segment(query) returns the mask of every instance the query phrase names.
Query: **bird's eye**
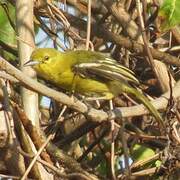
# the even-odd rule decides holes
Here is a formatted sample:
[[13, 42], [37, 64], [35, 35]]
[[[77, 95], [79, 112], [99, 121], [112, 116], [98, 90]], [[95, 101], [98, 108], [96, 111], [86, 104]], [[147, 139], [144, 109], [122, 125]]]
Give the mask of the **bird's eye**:
[[49, 58], [49, 56], [45, 56], [44, 59], [44, 61], [47, 61]]

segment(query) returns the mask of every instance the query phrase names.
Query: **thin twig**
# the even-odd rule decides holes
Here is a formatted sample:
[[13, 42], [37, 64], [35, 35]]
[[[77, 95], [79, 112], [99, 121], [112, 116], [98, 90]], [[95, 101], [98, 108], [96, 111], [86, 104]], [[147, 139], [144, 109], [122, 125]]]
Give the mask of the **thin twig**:
[[[62, 178], [68, 178], [68, 175], [67, 175], [62, 172], [61, 171], [60, 169], [49, 163], [44, 160], [43, 160], [38, 157], [37, 162], [38, 162], [52, 170], [59, 176]], [[27, 155], [26, 153], [26, 157], [29, 157], [31, 156], [27, 156]], [[25, 155], [24, 152], [23, 155]]]
[[9, 136], [9, 140], [10, 142], [14, 140], [12, 139], [15, 138], [14, 129], [14, 123], [11, 110], [10, 109], [9, 97], [8, 92], [5, 81], [2, 79], [0, 79], [0, 87], [3, 91], [4, 98], [3, 99], [3, 105], [4, 111], [5, 121], [7, 122], [5, 122], [8, 132], [7, 132]]
[[52, 135], [49, 135], [49, 136], [42, 146], [38, 151], [37, 154], [36, 154], [31, 162], [28, 167], [21, 179], [21, 180], [25, 180], [33, 166], [37, 160], [37, 159], [46, 146], [48, 144], [52, 137]]
[[[64, 179], [73, 178], [73, 177], [77, 177], [81, 178], [82, 177], [84, 179], [91, 180], [82, 174], [80, 173], [72, 173], [66, 174], [61, 171], [62, 170], [49, 163], [43, 160], [38, 157], [37, 162], [38, 162], [47, 167], [53, 171], [59, 176]], [[19, 149], [19, 151], [22, 155], [28, 157], [28, 158], [32, 158], [35, 157], [25, 152], [21, 149]]]
[[91, 144], [89, 146], [85, 152], [84, 151], [83, 155], [78, 158], [78, 162], [81, 162], [86, 156], [87, 158], [88, 153], [98, 144], [99, 144], [101, 140], [102, 140], [109, 130], [109, 127], [106, 127], [98, 138], [95, 137], [95, 141]]
[[122, 126], [120, 130], [121, 134], [121, 138], [124, 155], [125, 167], [126, 172], [125, 170], [125, 172], [126, 176], [130, 177], [131, 175], [131, 173], [129, 165], [129, 150], [127, 145], [127, 141], [126, 138], [127, 140], [124, 129], [125, 122], [122, 120]]
[[142, 176], [147, 176], [148, 175], [149, 176], [159, 171], [160, 168], [156, 167], [151, 168], [147, 169], [132, 173], [132, 176], [139, 176], [137, 177]]
[[59, 126], [58, 125], [60, 121], [61, 123], [63, 119], [63, 115], [64, 113], [67, 109], [67, 105], [63, 105], [63, 107], [60, 113], [58, 119], [57, 117], [57, 121], [56, 121], [54, 126], [53, 131], [51, 134], [53, 135], [51, 136], [55, 136], [55, 135], [57, 131]]
[[71, 27], [70, 26], [70, 25], [67, 19], [61, 11], [60, 9], [59, 9], [51, 3], [50, 3], [47, 1], [48, 8], [52, 8], [50, 9], [52, 10], [48, 9], [51, 10], [49, 12], [53, 18], [54, 17], [56, 16], [53, 14], [53, 12], [57, 15], [58, 14], [61, 20], [66, 27], [67, 28]]
[[163, 87], [161, 80], [159, 78], [156, 66], [155, 67], [155, 63], [150, 49], [148, 43], [145, 29], [144, 22], [141, 12], [141, 5], [140, 0], [136, 0], [136, 4], [139, 17], [140, 26], [142, 34], [142, 36], [144, 44], [145, 50], [147, 54], [149, 61], [150, 64], [152, 69], [155, 74], [157, 79], [158, 79], [158, 81], [161, 86], [162, 87]]
[[[3, 179], [18, 179], [19, 180], [20, 178], [21, 177], [8, 175], [0, 174], [0, 177]], [[28, 180], [30, 180], [29, 178]]]
[[158, 160], [162, 154], [162, 152], [161, 152], [159, 153], [158, 153], [152, 156], [146, 158], [133, 163], [130, 167], [130, 169], [140, 168], [146, 164], [153, 161]]
[[[114, 165], [115, 167], [115, 145], [114, 138], [115, 124], [114, 119], [112, 119], [111, 122], [111, 158], [110, 156], [111, 162], [111, 174], [113, 179], [115, 180], [116, 179], [115, 170]], [[110, 111], [114, 110], [113, 109], [113, 103], [111, 99], [109, 103], [110, 103]]]
[[133, 136], [136, 136], [138, 138], [148, 140], [167, 140], [167, 137], [165, 136], [154, 136], [143, 134], [138, 134], [134, 132], [130, 131], [126, 131]]
[[88, 9], [87, 24], [87, 30], [86, 45], [86, 50], [90, 49], [89, 48], [90, 37], [91, 31], [91, 0], [88, 0]]

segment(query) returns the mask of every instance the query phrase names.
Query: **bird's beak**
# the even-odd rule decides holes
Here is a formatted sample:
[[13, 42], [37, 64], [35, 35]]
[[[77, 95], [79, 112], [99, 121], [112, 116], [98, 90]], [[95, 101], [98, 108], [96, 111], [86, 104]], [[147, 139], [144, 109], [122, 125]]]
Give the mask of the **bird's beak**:
[[30, 60], [26, 62], [26, 64], [25, 62], [23, 66], [25, 67], [29, 66], [33, 66], [39, 64], [39, 61]]

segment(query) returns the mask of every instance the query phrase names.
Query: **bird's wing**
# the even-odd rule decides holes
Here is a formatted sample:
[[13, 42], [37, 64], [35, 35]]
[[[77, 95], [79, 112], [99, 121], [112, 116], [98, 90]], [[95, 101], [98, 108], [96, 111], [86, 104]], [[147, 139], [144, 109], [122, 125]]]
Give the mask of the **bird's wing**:
[[110, 80], [114, 80], [123, 81], [131, 83], [138, 85], [139, 83], [139, 82], [135, 76], [135, 74], [129, 69], [119, 64], [114, 60], [107, 57], [105, 59], [92, 62], [81, 63], [74, 65], [73, 69], [75, 73], [79, 74], [80, 75], [85, 78], [91, 78], [103, 81]]

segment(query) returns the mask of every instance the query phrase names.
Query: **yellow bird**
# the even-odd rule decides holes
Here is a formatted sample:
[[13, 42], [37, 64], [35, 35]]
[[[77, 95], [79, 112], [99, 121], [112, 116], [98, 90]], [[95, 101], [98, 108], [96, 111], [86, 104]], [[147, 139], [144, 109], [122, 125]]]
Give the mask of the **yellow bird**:
[[26, 63], [25, 66], [32, 66], [37, 73], [38, 76], [67, 91], [78, 93], [90, 97], [95, 97], [98, 99], [111, 99], [116, 96], [123, 92], [131, 95], [141, 101], [152, 114], [161, 125], [163, 125], [163, 120], [161, 116], [158, 112], [144, 95], [135, 88], [133, 87], [139, 84], [139, 82], [136, 78], [133, 72], [127, 68], [119, 64], [114, 60], [103, 54], [98, 52], [81, 50], [62, 52], [60, 52], [52, 48], [40, 48], [34, 50], [31, 56], [31, 60]]

